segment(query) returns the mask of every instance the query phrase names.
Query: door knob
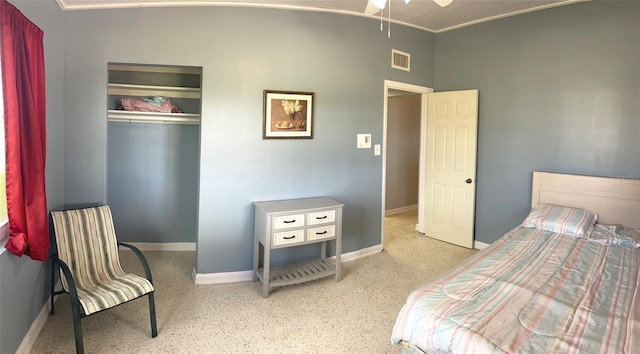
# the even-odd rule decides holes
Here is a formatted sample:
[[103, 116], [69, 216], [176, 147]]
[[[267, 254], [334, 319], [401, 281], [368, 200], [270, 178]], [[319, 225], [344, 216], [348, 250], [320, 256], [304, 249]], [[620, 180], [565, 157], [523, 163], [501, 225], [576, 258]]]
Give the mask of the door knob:
[[466, 183], [470, 184], [471, 182], [472, 184], [472, 179], [468, 178], [466, 181]]

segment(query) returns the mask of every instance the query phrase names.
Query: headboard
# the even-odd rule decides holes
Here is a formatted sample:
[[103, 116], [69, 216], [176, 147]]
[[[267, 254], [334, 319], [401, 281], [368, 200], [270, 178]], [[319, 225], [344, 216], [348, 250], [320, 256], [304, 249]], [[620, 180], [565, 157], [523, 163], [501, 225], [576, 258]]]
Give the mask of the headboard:
[[599, 214], [598, 222], [605, 224], [616, 224], [634, 228], [640, 228], [640, 180], [636, 179], [611, 178], [551, 173], [534, 171], [532, 187], [532, 206], [542, 203], [553, 204], [586, 209], [590, 210]]

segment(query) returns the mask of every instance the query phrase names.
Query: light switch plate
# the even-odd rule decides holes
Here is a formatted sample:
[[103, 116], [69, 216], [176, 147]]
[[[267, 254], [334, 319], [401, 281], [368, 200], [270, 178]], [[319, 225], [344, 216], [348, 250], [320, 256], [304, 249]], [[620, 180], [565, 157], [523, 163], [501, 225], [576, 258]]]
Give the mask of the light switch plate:
[[374, 155], [377, 156], [381, 154], [381, 145], [379, 144], [375, 144], [374, 147]]
[[357, 148], [361, 149], [364, 148], [371, 148], [371, 134], [357, 134]]

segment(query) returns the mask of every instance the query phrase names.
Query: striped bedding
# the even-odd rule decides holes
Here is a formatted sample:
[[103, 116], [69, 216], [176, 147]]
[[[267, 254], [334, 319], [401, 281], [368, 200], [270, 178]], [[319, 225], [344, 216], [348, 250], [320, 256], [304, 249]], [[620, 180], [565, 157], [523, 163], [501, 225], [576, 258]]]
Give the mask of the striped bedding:
[[[587, 239], [519, 226], [494, 243], [435, 281], [425, 285], [411, 294], [398, 315], [392, 334], [392, 343], [408, 343], [424, 352], [479, 353], [632, 353], [640, 351], [640, 303], [639, 287], [640, 250], [617, 240], [602, 242], [609, 236], [601, 235]], [[638, 235], [638, 230], [628, 230], [630, 235]]]

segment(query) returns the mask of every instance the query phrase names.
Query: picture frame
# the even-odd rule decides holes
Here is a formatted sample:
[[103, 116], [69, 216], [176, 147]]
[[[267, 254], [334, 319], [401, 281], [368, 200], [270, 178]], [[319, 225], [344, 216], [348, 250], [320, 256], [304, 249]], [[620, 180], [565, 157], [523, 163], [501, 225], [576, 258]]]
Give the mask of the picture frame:
[[264, 94], [263, 135], [263, 139], [313, 139], [314, 107], [314, 92], [308, 92], [264, 90]]

